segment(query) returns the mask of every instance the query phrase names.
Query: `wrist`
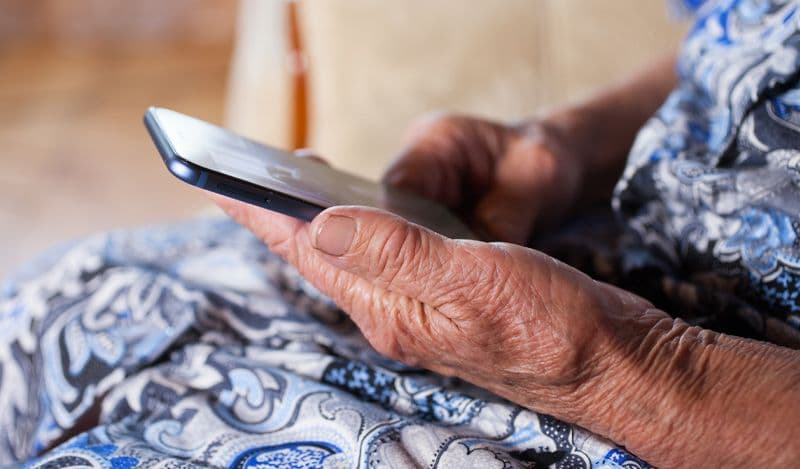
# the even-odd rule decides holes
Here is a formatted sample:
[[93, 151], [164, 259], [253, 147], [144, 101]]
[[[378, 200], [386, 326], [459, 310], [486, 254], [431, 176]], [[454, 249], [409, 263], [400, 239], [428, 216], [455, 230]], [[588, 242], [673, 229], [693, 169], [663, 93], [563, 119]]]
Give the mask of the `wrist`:
[[626, 347], [622, 347], [608, 373], [598, 376], [595, 386], [599, 390], [584, 401], [584, 420], [580, 424], [619, 443], [657, 467], [680, 467], [701, 465], [713, 459], [723, 465], [756, 465], [760, 456], [772, 461], [783, 456], [797, 458], [799, 449], [788, 450], [794, 442], [788, 437], [796, 433], [800, 416], [794, 404], [799, 397], [800, 378], [797, 352], [709, 331], [661, 315], [646, 313], [639, 322], [640, 334]]
[[[657, 467], [681, 465], [669, 458], [674, 455], [682, 456], [692, 450], [677, 442], [673, 434], [684, 428], [692, 428], [691, 432], [699, 431], [699, 427], [689, 422], [696, 417], [698, 402], [706, 399], [706, 390], [701, 389], [704, 362], [696, 363], [696, 357], [703, 357], [696, 333], [687, 324], [664, 315], [650, 320], [637, 321], [637, 332], [626, 345], [617, 348], [613, 358], [615, 366], [608, 367], [611, 372], [599, 377], [597, 386], [604, 392], [587, 400], [586, 410], [587, 425], [597, 432], [607, 436]], [[707, 335], [700, 340], [711, 340]]]
[[546, 122], [564, 135], [575, 153], [583, 174], [591, 176], [584, 179], [588, 182], [583, 189], [581, 202], [589, 204], [608, 200], [625, 164], [629, 152], [640, 129], [657, 110], [677, 82], [673, 56], [658, 61], [650, 67], [626, 80], [602, 90], [585, 100], [546, 112], [540, 120]]

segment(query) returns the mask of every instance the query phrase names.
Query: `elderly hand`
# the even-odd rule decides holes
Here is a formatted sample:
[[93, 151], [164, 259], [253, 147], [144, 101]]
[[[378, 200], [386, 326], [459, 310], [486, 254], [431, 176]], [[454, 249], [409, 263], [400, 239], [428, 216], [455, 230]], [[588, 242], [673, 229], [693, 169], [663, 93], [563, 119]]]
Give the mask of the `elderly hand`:
[[491, 239], [524, 244], [536, 228], [558, 223], [575, 204], [580, 195], [584, 177], [579, 138], [574, 134], [567, 138], [567, 130], [558, 119], [533, 120], [514, 127], [464, 116], [436, 114], [421, 119], [412, 126], [406, 147], [384, 175], [384, 182], [441, 202], [458, 212], [478, 232]]
[[406, 146], [384, 177], [385, 182], [442, 202], [458, 212], [479, 233], [485, 234], [487, 239], [523, 244], [534, 234], [562, 221], [574, 210], [586, 205], [599, 202], [608, 203], [613, 188], [622, 172], [633, 139], [643, 124], [661, 104], [676, 82], [674, 57], [670, 56], [626, 80], [608, 88], [586, 100], [553, 110], [513, 126], [459, 115], [435, 114], [421, 119], [412, 127]]
[[[273, 251], [295, 265], [305, 277], [346, 311], [377, 350], [399, 360], [469, 381], [521, 405], [576, 423], [628, 447], [641, 457], [661, 467], [686, 467], [724, 456], [737, 463], [757, 460], [759, 454], [797, 454], [787, 450], [792, 440], [774, 437], [774, 430], [796, 427], [800, 419], [792, 403], [799, 388], [796, 352], [713, 333], [673, 320], [639, 297], [593, 279], [537, 251], [514, 245], [451, 240], [381, 210], [359, 207], [337, 207], [326, 210], [310, 224], [215, 195], [217, 202], [234, 218], [259, 236]], [[741, 435], [747, 435], [752, 451], [741, 450]], [[757, 421], [760, 434], [751, 431]]]
[[589, 422], [606, 418], [603, 397], [614, 393], [610, 382], [600, 381], [602, 377], [627, 375], [627, 362], [633, 361], [646, 334], [642, 331], [667, 318], [642, 299], [593, 279], [539, 252], [511, 244], [493, 244], [474, 241], [451, 240], [386, 212], [365, 207], [337, 207], [326, 210], [310, 224], [216, 195], [215, 200], [236, 220], [253, 231], [276, 253], [297, 267], [300, 273], [347, 312], [377, 350], [390, 357], [472, 382], [522, 405], [592, 428]]
[[667, 315], [652, 311], [650, 304], [634, 295], [595, 281], [584, 274], [537, 251], [510, 244], [452, 240], [380, 210], [362, 207], [337, 207], [326, 210], [310, 224], [217, 196], [218, 203], [234, 218], [260, 236], [271, 249], [297, 267], [302, 275], [346, 310], [378, 352], [404, 362], [462, 378], [524, 405], [560, 415], [583, 406], [586, 389], [597, 375], [606, 373], [635, 348], [634, 340], [640, 331], [630, 325], [650, 323]]

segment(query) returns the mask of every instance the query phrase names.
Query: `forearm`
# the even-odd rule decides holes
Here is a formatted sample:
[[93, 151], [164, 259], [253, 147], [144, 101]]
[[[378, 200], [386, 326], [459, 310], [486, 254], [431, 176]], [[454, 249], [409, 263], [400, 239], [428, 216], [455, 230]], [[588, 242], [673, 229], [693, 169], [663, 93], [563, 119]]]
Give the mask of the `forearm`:
[[681, 321], [662, 318], [649, 327], [648, 332], [615, 370], [600, 377], [596, 385], [598, 392], [590, 397], [581, 424], [624, 445], [633, 452], [658, 467], [758, 467], [766, 461], [777, 465], [791, 466], [800, 458], [800, 445], [796, 438], [800, 427], [800, 353], [793, 350], [725, 335], [689, 326]]
[[560, 131], [576, 145], [575, 154], [580, 154], [584, 184], [581, 202], [585, 204], [608, 199], [624, 167], [629, 151], [638, 132], [644, 124], [657, 110], [677, 83], [675, 57], [670, 55], [631, 77], [599, 92], [588, 99], [550, 112], [546, 120]]

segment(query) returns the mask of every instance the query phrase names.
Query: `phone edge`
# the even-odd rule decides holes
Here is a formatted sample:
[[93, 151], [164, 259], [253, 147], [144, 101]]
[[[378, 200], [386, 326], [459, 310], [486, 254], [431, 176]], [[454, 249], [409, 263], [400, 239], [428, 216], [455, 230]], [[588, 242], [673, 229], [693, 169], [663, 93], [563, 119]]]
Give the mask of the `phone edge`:
[[184, 159], [175, 151], [162, 131], [155, 113], [158, 108], [150, 107], [144, 114], [144, 124], [160, 155], [162, 160], [171, 174], [187, 184], [262, 208], [280, 213], [308, 222], [312, 220], [315, 216], [327, 208], [239, 179], [199, 166]]

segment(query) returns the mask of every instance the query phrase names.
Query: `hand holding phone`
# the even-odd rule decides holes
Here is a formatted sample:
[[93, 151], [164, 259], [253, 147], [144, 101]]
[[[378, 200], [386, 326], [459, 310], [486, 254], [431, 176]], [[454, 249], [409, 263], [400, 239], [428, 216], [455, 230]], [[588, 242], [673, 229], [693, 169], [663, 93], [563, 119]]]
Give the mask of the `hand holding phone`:
[[169, 171], [186, 183], [248, 203], [304, 220], [309, 221], [326, 208], [339, 205], [361, 205], [384, 209], [451, 238], [476, 239], [471, 230], [444, 206], [409, 193], [358, 177], [305, 158], [298, 158], [285, 151], [264, 145], [198, 119], [165, 108], [149, 108], [145, 115], [145, 124]]

